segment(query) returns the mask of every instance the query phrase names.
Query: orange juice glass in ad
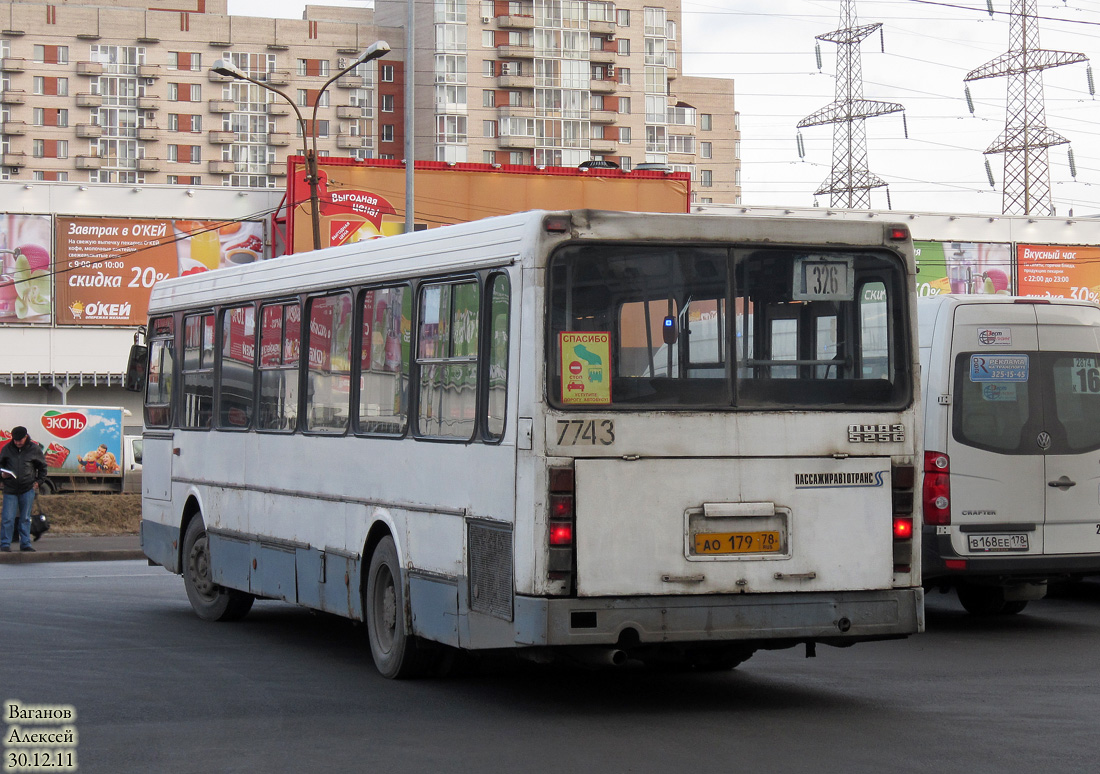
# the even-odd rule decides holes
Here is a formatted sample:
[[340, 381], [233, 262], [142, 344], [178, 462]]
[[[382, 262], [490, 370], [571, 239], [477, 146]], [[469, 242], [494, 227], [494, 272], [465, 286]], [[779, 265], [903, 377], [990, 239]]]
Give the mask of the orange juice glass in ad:
[[209, 230], [191, 234], [190, 240], [190, 255], [193, 260], [212, 270], [219, 268], [221, 256], [221, 250], [218, 230]]

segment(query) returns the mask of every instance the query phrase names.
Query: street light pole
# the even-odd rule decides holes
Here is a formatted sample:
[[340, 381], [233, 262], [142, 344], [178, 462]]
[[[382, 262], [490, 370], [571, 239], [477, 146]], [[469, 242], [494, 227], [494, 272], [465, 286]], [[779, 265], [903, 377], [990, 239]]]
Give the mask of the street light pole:
[[[211, 66], [211, 71], [219, 75], [246, 81], [256, 85], [283, 98], [293, 109], [302, 133], [303, 143], [303, 156], [306, 167], [306, 180], [309, 185], [312, 226], [313, 246], [315, 250], [321, 248], [319, 200], [319, 177], [317, 161], [317, 111], [323, 94], [333, 82], [359, 65], [383, 56], [391, 50], [389, 44], [384, 41], [377, 41], [372, 44], [350, 65], [344, 68], [327, 80], [317, 93], [313, 103], [312, 122], [308, 127], [295, 101], [282, 91], [266, 83], [251, 77], [227, 60], [219, 59]], [[308, 144], [312, 134], [312, 149]]]

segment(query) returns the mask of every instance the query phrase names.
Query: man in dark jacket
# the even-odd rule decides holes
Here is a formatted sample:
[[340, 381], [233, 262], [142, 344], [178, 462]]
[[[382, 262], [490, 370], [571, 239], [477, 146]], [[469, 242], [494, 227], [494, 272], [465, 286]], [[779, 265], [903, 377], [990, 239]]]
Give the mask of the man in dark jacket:
[[43, 454], [38, 445], [31, 440], [25, 427], [19, 426], [12, 429], [11, 440], [0, 451], [0, 474], [3, 484], [3, 506], [0, 521], [0, 551], [9, 552], [17, 523], [21, 551], [33, 551], [30, 532], [30, 513], [39, 485], [46, 480], [47, 466]]

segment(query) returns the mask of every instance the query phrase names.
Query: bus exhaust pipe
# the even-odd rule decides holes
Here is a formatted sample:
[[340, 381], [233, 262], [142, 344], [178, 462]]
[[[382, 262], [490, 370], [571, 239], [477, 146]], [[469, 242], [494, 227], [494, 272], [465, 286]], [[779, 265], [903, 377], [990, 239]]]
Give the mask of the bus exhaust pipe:
[[578, 662], [585, 665], [596, 667], [610, 666], [619, 667], [623, 666], [627, 660], [627, 653], [621, 649], [610, 647], [585, 647], [576, 649], [572, 654], [573, 658]]

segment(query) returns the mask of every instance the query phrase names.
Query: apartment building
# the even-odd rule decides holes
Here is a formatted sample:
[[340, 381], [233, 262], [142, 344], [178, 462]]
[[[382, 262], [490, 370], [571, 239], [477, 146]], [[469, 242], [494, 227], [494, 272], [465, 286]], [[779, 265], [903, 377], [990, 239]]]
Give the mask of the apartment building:
[[[413, 65], [416, 88], [416, 158], [448, 162], [574, 166], [588, 160], [607, 160], [628, 170], [643, 164], [662, 165], [691, 174], [696, 203], [740, 203], [739, 135], [732, 80], [683, 76], [681, 8], [678, 0], [619, 0], [615, 2], [566, 0], [421, 0], [417, 3]], [[405, 24], [407, 0], [376, 0], [375, 18], [380, 25]]]
[[[681, 9], [677, 0], [602, 2], [579, 0], [417, 0], [412, 62], [404, 38], [408, 0], [376, 0], [376, 9], [308, 5], [303, 20], [229, 16], [225, 0], [72, 0], [64, 3], [0, 2], [0, 179], [135, 184], [215, 185], [276, 188], [285, 185], [287, 155], [302, 153], [303, 136], [316, 139], [319, 154], [363, 158], [404, 158], [404, 78], [415, 73], [415, 157], [421, 160], [548, 166], [607, 160], [627, 170], [651, 163], [692, 174], [694, 203], [740, 203], [739, 135], [732, 80], [683, 76], [681, 69]], [[394, 48], [385, 58], [361, 65], [320, 95], [321, 86], [379, 38]], [[251, 77], [280, 90], [294, 105], [262, 87], [209, 71], [216, 59], [227, 59]]]

